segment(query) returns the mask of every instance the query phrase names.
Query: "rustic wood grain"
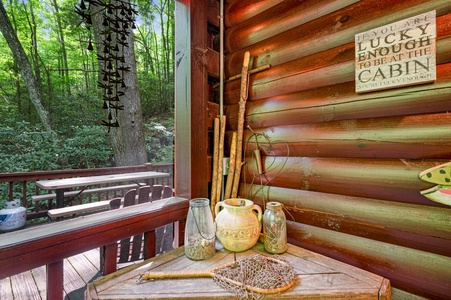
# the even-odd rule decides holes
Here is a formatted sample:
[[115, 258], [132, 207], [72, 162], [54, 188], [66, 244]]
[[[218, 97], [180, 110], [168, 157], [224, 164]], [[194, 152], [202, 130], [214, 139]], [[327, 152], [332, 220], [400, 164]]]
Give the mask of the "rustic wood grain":
[[[239, 72], [240, 59], [245, 51], [250, 51], [254, 58], [252, 68], [267, 64], [278, 65], [294, 60], [298, 58], [320, 52], [353, 42], [355, 34], [362, 32], [435, 9], [438, 17], [450, 13], [451, 9], [447, 0], [432, 1], [416, 0], [393, 1], [389, 0], [383, 0], [376, 5], [371, 1], [360, 1], [328, 15], [310, 22], [293, 28], [275, 36], [267, 38], [254, 44], [236, 51], [226, 43], [226, 51], [230, 53], [227, 57], [225, 64], [226, 76], [231, 76]], [[229, 39], [227, 31], [225, 40]], [[438, 25], [441, 18], [437, 18]]]
[[287, 159], [283, 157], [267, 157], [262, 160], [263, 167], [266, 171], [264, 177], [253, 179], [253, 174], [257, 174], [251, 163], [245, 170], [244, 182], [260, 182], [264, 185], [270, 181], [270, 185], [287, 188], [315, 191], [326, 193], [381, 199], [400, 202], [441, 207], [446, 206], [429, 200], [420, 194], [420, 190], [425, 189], [432, 186], [419, 179], [418, 174], [430, 166], [435, 166], [437, 162], [429, 161], [405, 161], [393, 159], [367, 159], [349, 158], [343, 159], [337, 158], [291, 157]]
[[[0, 280], [0, 299], [5, 300], [12, 300], [47, 299], [45, 266], [42, 266], [25, 272], [9, 277]], [[81, 285], [74, 285], [74, 281], [70, 282], [66, 281], [63, 294], [66, 300], [77, 300], [84, 299], [84, 294], [86, 283], [91, 282], [97, 277], [95, 276], [89, 278], [89, 274], [95, 274], [99, 277], [99, 249], [94, 249], [79, 255], [66, 259], [64, 264], [65, 272], [72, 272], [71, 278], [76, 278], [77, 274], [80, 274], [79, 279], [73, 279], [78, 281]], [[14, 281], [14, 287], [10, 282]]]
[[[447, 211], [441, 208], [419, 205], [415, 205], [371, 198], [362, 198], [350, 196], [282, 188], [278, 187], [267, 187], [245, 184], [243, 188], [243, 195], [248, 195], [254, 202], [263, 207], [266, 199], [280, 202], [286, 207], [286, 216], [288, 220], [362, 237], [446, 256], [451, 256], [451, 230], [449, 226], [451, 217]], [[429, 221], [418, 226], [418, 219]]]
[[[364, 238], [357, 238], [325, 229], [293, 222], [288, 222], [289, 240], [305, 248], [339, 260], [377, 274], [384, 274], [391, 284], [403, 289], [408, 289], [415, 293], [421, 294], [432, 299], [445, 299], [449, 296], [451, 271], [448, 267], [451, 261], [450, 257], [442, 256], [392, 245]], [[341, 242], [346, 239], [346, 243]]]
[[[343, 261], [352, 261], [354, 265], [367, 267], [379, 274], [387, 274], [396, 279], [392, 283], [397, 290], [414, 297], [421, 296], [434, 299], [448, 299], [445, 292], [450, 286], [443, 285], [448, 275], [436, 262], [449, 263], [450, 251], [449, 207], [431, 201], [419, 194], [422, 189], [432, 187], [421, 182], [417, 175], [429, 166], [434, 166], [448, 161], [451, 157], [449, 132], [451, 96], [451, 3], [444, 1], [403, 0], [394, 2], [387, 0], [377, 1], [364, 0], [333, 10], [331, 6], [338, 2], [306, 1], [299, 3], [294, 1], [274, 2], [262, 9], [268, 1], [247, 2], [228, 1], [231, 18], [226, 31], [226, 77], [239, 73], [240, 60], [245, 51], [250, 51], [252, 58], [251, 68], [269, 64], [271, 68], [250, 76], [250, 94], [247, 107], [246, 124], [253, 129], [245, 132], [246, 141], [253, 132], [267, 136], [255, 142], [254, 135], [247, 145], [246, 162], [240, 195], [261, 204], [265, 201], [281, 201], [286, 205], [298, 226], [306, 226], [302, 232], [289, 232], [290, 240], [311, 246]], [[423, 13], [436, 9], [437, 39], [436, 57], [437, 67], [437, 79], [434, 83], [399, 88], [359, 95], [355, 93], [354, 44], [355, 34]], [[236, 127], [239, 95], [238, 82], [226, 82], [224, 99], [227, 107], [227, 146]], [[262, 151], [264, 168], [268, 169], [262, 177], [254, 176], [259, 172], [253, 167], [251, 151], [259, 147]], [[242, 12], [231, 10], [232, 6], [241, 8]], [[265, 144], [266, 137], [272, 141], [271, 145]], [[318, 13], [316, 17], [311, 14], [316, 8]], [[262, 184], [270, 186], [259, 191]], [[247, 188], [252, 185], [251, 196]], [[428, 279], [434, 281], [429, 287]], [[302, 7], [313, 9], [297, 10]]]
[[[256, 74], [252, 76], [250, 82], [251, 86], [249, 90], [249, 100], [254, 101], [260, 99], [282, 94], [297, 92], [347, 82], [355, 82], [354, 44], [352, 43], [328, 50], [324, 53], [317, 53], [309, 56], [298, 58], [279, 64], [271, 62], [271, 69]], [[442, 64], [451, 62], [451, 56], [448, 50], [451, 44], [451, 38], [445, 37], [437, 40], [437, 63]], [[234, 104], [239, 88], [236, 82], [233, 81], [226, 84], [224, 99], [226, 104]]]
[[[236, 26], [232, 26], [231, 22], [226, 22], [227, 29], [225, 42], [230, 49], [238, 50], [257, 43], [261, 41], [282, 33], [298, 26], [302, 25], [336, 11], [359, 1], [355, 0], [337, 0], [333, 1], [327, 0], [313, 0], [307, 1], [287, 0], [262, 12], [254, 17], [244, 20]], [[242, 7], [241, 14], [245, 14], [247, 9]], [[227, 15], [228, 18], [233, 16]]]
[[286, 2], [283, 0], [250, 0], [246, 1], [236, 0], [226, 0], [225, 10], [225, 14], [228, 18], [225, 18], [225, 25], [228, 27], [235, 25], [242, 22], [247, 19], [257, 15], [274, 6], [282, 2]]
[[38, 289], [36, 285], [33, 281], [31, 273], [27, 272], [24, 272], [11, 277], [11, 281], [12, 289], [14, 292], [14, 299], [18, 298], [19, 299], [29, 299], [31, 300], [36, 299], [40, 299]]
[[[437, 65], [437, 79], [435, 83], [389, 90], [360, 95], [356, 94], [354, 82], [332, 85], [319, 89], [311, 89], [293, 93], [281, 94], [248, 103], [246, 123], [254, 129], [268, 127], [317, 122], [324, 122], [345, 119], [358, 119], [406, 115], [441, 112], [449, 110], [451, 105], [450, 98], [451, 92], [448, 88], [451, 84], [451, 63]], [[227, 112], [230, 119], [236, 113], [237, 105], [229, 105]], [[231, 121], [229, 126], [232, 131], [235, 123]]]
[[[204, 261], [193, 261], [186, 258], [183, 254], [183, 247], [176, 249], [161, 256], [144, 262], [138, 269], [138, 265], [129, 268], [96, 281], [88, 286], [89, 300], [98, 299], [162, 299], [167, 298], [200, 299], [215, 299], [219, 297], [225, 299], [237, 297], [216, 285], [211, 278], [205, 278], [156, 280], [137, 285], [136, 280], [141, 272], [149, 269], [157, 271], [182, 270], [208, 270], [231, 262], [237, 258], [253, 255], [257, 253], [268, 255], [264, 250], [262, 244], [258, 244], [250, 250], [234, 254], [224, 249], [217, 251], [213, 257]], [[382, 277], [349, 266], [309, 251], [289, 245], [288, 250], [283, 256], [294, 268], [300, 279], [288, 290], [280, 294], [266, 295], [265, 299], [291, 298], [302, 299], [377, 299], [380, 292], [390, 300], [392, 295], [384, 293], [381, 289], [382, 284], [389, 285]], [[159, 262], [160, 258], [164, 263]]]
[[197, 29], [191, 31], [191, 98], [190, 108], [191, 132], [191, 164], [189, 168], [191, 172], [191, 193], [190, 197], [207, 197], [209, 193], [208, 187], [209, 177], [209, 172], [206, 167], [208, 164], [208, 128], [205, 121], [208, 119], [208, 102], [209, 88], [208, 83], [207, 60], [205, 55], [208, 46], [207, 41], [208, 31], [207, 33], [208, 8], [205, 1], [200, 2], [196, 1], [189, 4], [191, 28]]
[[[451, 119], [451, 114], [447, 113], [441, 113], [380, 118], [343, 120], [331, 122], [311, 123], [295, 125], [274, 126], [258, 130], [253, 126], [253, 130], [270, 137], [273, 143], [269, 145], [267, 140], [262, 137], [256, 139], [248, 129], [245, 136], [248, 160], [258, 143], [263, 155], [268, 155], [285, 156], [289, 154], [293, 156], [325, 157], [384, 158], [422, 159], [427, 158], [450, 159], [451, 155], [449, 150], [451, 146], [451, 138], [447, 132]], [[451, 89], [444, 89], [448, 95], [442, 98], [444, 107], [451, 109]], [[284, 143], [288, 143], [288, 150]]]

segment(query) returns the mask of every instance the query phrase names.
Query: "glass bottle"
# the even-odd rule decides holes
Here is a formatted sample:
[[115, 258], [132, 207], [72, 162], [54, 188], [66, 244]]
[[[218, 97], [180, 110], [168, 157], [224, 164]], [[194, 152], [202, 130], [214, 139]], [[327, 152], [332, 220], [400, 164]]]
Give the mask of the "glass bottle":
[[196, 198], [191, 200], [186, 221], [184, 241], [184, 250], [187, 257], [193, 260], [202, 260], [210, 258], [215, 252], [215, 228], [208, 198]]
[[277, 202], [268, 202], [263, 216], [263, 230], [264, 242], [265, 250], [270, 253], [277, 254], [284, 253], [287, 249], [286, 217], [282, 209], [283, 207], [281, 203]]

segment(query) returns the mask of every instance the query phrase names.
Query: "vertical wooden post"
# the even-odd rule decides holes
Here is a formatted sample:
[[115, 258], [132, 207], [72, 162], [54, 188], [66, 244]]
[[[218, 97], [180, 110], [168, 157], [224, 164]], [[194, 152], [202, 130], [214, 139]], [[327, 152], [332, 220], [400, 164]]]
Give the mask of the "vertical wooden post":
[[101, 249], [101, 270], [104, 276], [105, 275], [115, 272], [117, 269], [117, 258], [118, 252], [117, 243], [113, 243], [107, 245], [102, 248]]
[[156, 256], [156, 230], [152, 230], [144, 233], [144, 248], [143, 253], [144, 259], [147, 259]]
[[64, 260], [59, 260], [61, 261], [54, 262], [46, 266], [46, 274], [47, 278], [46, 282], [47, 286], [47, 299], [50, 300], [63, 299], [63, 294], [64, 278], [63, 274], [64, 270]]
[[207, 1], [193, 0], [190, 3], [190, 10], [191, 30], [190, 34], [191, 40], [191, 55], [190, 53], [191, 61], [191, 197], [208, 197], [209, 193], [208, 182], [209, 182], [208, 159], [208, 126], [207, 122], [208, 118], [208, 106], [209, 92], [208, 75], [205, 56], [207, 45], [208, 30], [207, 9]]

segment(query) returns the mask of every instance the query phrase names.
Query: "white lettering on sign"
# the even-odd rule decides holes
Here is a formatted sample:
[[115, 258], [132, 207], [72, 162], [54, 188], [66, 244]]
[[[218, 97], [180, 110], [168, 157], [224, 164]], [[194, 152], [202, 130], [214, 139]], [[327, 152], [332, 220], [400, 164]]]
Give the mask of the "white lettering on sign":
[[355, 70], [356, 92], [365, 92], [403, 86], [436, 81], [436, 12], [432, 11], [423, 14], [355, 35]]

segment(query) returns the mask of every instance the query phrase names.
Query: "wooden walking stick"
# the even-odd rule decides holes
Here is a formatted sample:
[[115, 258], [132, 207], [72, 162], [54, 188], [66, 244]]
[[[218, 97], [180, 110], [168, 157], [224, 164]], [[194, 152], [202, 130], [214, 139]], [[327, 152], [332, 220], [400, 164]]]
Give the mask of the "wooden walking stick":
[[242, 163], [243, 136], [244, 128], [244, 119], [246, 106], [246, 102], [248, 97], [248, 69], [249, 65], [250, 55], [249, 51], [245, 52], [242, 70], [241, 75], [241, 79], [240, 98], [239, 105], [238, 124], [237, 137], [236, 160], [235, 170], [232, 188], [231, 198], [235, 198], [237, 197], [240, 178]]
[[236, 148], [237, 132], [233, 130], [232, 134], [232, 138], [230, 150], [230, 156], [229, 167], [226, 185], [224, 195], [224, 199], [227, 199], [231, 197], [233, 181], [234, 177], [236, 161]]
[[223, 168], [224, 146], [224, 142], [226, 122], [226, 117], [224, 114], [220, 119], [215, 117], [214, 124], [214, 142], [213, 165], [212, 180], [211, 195], [210, 208], [212, 212], [213, 218], [215, 217], [215, 206], [217, 202], [221, 200], [222, 187], [223, 177]]
[[215, 118], [214, 121], [214, 139], [213, 160], [212, 162], [213, 166], [212, 175], [211, 196], [210, 207], [214, 218], [214, 214], [216, 202], [217, 189], [218, 175], [218, 169], [219, 147], [219, 134], [220, 130], [219, 125], [219, 118]]
[[[224, 146], [225, 133], [226, 121], [226, 117], [224, 114], [221, 118], [220, 123], [219, 143], [218, 160], [218, 165], [217, 172], [218, 174], [217, 185], [215, 201], [215, 206], [218, 201], [221, 201], [221, 196], [223, 189], [223, 168]], [[213, 211], [213, 217], [215, 217], [215, 213]]]

